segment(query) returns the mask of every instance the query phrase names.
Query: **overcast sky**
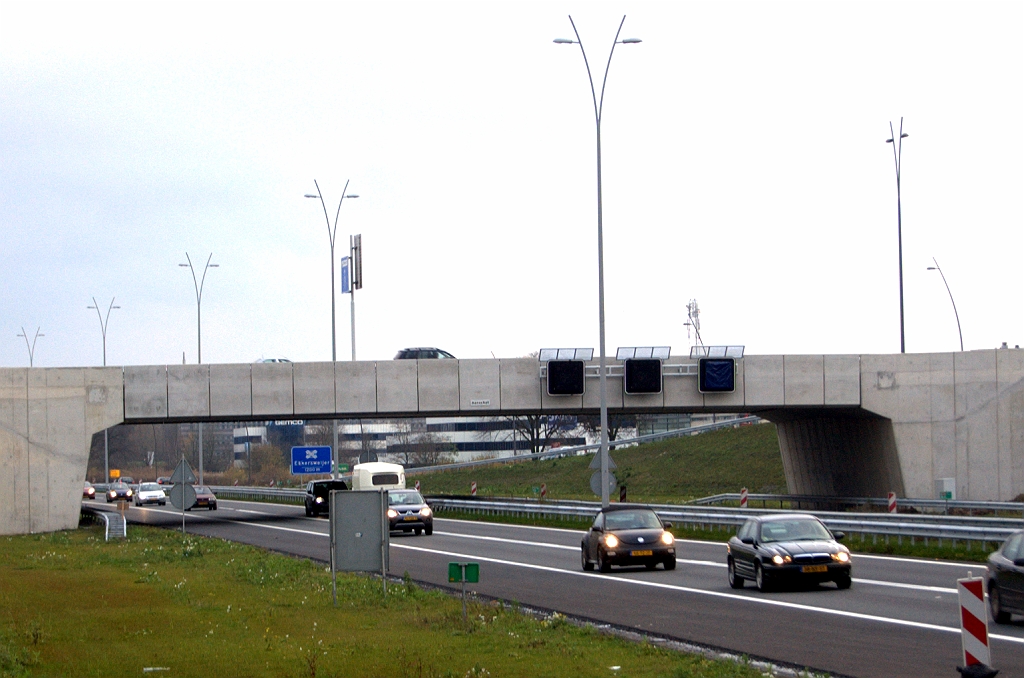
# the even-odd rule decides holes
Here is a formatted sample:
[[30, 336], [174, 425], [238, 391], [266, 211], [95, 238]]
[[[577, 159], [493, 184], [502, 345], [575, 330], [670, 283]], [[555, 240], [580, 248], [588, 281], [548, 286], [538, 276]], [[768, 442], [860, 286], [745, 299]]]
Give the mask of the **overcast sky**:
[[[749, 353], [890, 353], [900, 349], [896, 180], [888, 127], [904, 118], [902, 198], [907, 351], [952, 351], [960, 347], [953, 307], [931, 259], [937, 259], [953, 293], [967, 350], [1024, 343], [1024, 2], [758, 2], [730, 2], [0, 3], [0, 366], [28, 365], [22, 330], [43, 329], [35, 349], [36, 366], [99, 365], [102, 336], [92, 297], [105, 309], [116, 296], [108, 332], [108, 364], [196, 362], [196, 298], [185, 252], [200, 268], [214, 254], [203, 294], [203, 362], [250, 362], [265, 356], [310, 361], [331, 359], [329, 238], [320, 202], [304, 198], [318, 180], [332, 219], [346, 181], [357, 198], [341, 206], [336, 257], [344, 255], [350, 233], [364, 236], [364, 289], [355, 294], [358, 359], [389, 359], [403, 346], [438, 346], [462, 358], [516, 357], [544, 347], [598, 347], [595, 126], [587, 74], [578, 45], [553, 45], [552, 38], [572, 37], [573, 14], [598, 84], [620, 19], [627, 14], [623, 35], [644, 41], [617, 47], [608, 78], [602, 130], [608, 352], [619, 346], [671, 345], [674, 354], [687, 354], [686, 302], [698, 300], [705, 344], [745, 344]], [[350, 358], [349, 296], [337, 295], [338, 358]]]

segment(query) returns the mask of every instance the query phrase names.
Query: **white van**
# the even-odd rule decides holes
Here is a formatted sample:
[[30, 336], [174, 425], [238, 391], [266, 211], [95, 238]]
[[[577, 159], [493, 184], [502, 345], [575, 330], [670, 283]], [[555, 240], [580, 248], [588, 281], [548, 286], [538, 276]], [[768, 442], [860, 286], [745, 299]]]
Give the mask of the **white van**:
[[353, 466], [351, 477], [351, 489], [356, 491], [363, 490], [383, 490], [406, 489], [404, 467], [398, 464], [379, 462], [367, 462]]

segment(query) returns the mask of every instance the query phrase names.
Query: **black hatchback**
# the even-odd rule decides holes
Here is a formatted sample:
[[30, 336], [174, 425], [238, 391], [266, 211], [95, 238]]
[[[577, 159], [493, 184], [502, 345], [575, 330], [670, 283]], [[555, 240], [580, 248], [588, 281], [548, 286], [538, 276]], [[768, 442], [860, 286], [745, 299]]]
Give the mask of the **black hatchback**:
[[331, 490], [349, 490], [348, 486], [344, 481], [327, 479], [323, 480], [309, 481], [307, 484], [304, 502], [305, 506], [305, 515], [311, 517], [323, 513], [329, 513], [330, 509], [329, 504], [329, 498]]
[[669, 530], [671, 523], [663, 523], [654, 510], [646, 506], [623, 504], [613, 504], [599, 511], [590, 529], [581, 542], [581, 564], [584, 571], [592, 571], [596, 566], [602, 572], [609, 572], [612, 565], [641, 565], [653, 570], [660, 562], [667, 571], [676, 568], [675, 538]]
[[760, 591], [766, 591], [778, 583], [803, 581], [818, 583], [832, 580], [840, 590], [850, 588], [852, 581], [852, 567], [849, 549], [837, 542], [845, 536], [842, 532], [832, 533], [816, 516], [805, 514], [773, 514], [754, 517], [746, 521], [735, 536], [730, 539], [727, 546], [728, 581], [732, 588], [743, 588], [745, 581], [752, 580]]
[[992, 618], [996, 623], [1005, 624], [1011, 622], [1011, 614], [1024, 614], [1024, 531], [1017, 531], [1010, 535], [999, 550], [988, 557], [987, 585], [989, 604]]

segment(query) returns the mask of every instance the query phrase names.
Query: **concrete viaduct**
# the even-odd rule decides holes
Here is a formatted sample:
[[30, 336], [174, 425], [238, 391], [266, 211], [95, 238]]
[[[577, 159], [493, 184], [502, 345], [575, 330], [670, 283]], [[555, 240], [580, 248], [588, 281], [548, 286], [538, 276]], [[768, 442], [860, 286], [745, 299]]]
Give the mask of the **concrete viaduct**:
[[[530, 413], [595, 413], [598, 409], [597, 379], [589, 379], [585, 396], [549, 397], [537, 359], [520, 358], [491, 360], [434, 360], [138, 366], [95, 368], [0, 368], [0, 535], [42, 532], [76, 527], [92, 435], [120, 423], [225, 421], [423, 416], [491, 416]], [[892, 490], [905, 497], [935, 497], [935, 480], [954, 477], [957, 499], [1010, 500], [1024, 491], [1024, 349], [998, 349], [953, 353], [874, 355], [749, 355], [737, 361], [737, 389], [731, 394], [702, 394], [698, 391], [695, 361], [677, 356], [666, 361], [663, 393], [633, 397], [622, 393], [621, 363], [609, 358], [609, 408], [614, 412], [750, 412], [776, 423], [790, 493], [839, 496], [881, 496]], [[597, 374], [596, 360], [587, 371]]]

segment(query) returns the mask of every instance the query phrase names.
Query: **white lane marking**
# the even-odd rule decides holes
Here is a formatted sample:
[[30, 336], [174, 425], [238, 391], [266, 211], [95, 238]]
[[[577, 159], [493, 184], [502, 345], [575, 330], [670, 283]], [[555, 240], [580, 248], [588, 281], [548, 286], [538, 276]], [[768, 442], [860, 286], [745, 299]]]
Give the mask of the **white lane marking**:
[[[892, 624], [928, 630], [960, 634], [961, 630], [957, 627], [951, 627], [828, 608], [822, 608], [784, 601], [752, 597], [716, 591], [711, 591], [644, 580], [610, 577], [603, 575], [530, 564], [413, 546], [392, 544], [393, 547], [463, 559], [469, 559], [566, 575], [600, 579], [607, 582], [616, 582], [741, 601], [811, 612], [815, 612], [851, 618]], [[1024, 638], [1009, 636], [990, 634], [990, 638], [1024, 644]]]
[[[531, 547], [551, 548], [576, 551], [579, 547], [556, 544], [524, 541], [505, 538], [445, 532], [435, 532], [437, 536], [455, 537], [485, 541], [498, 542]], [[896, 582], [855, 578], [853, 581], [862, 584], [916, 590], [936, 592], [951, 594], [956, 594], [957, 590], [953, 588], [911, 584]], [[721, 562], [701, 560], [677, 559], [678, 563], [701, 566], [727, 568], [726, 564]]]

